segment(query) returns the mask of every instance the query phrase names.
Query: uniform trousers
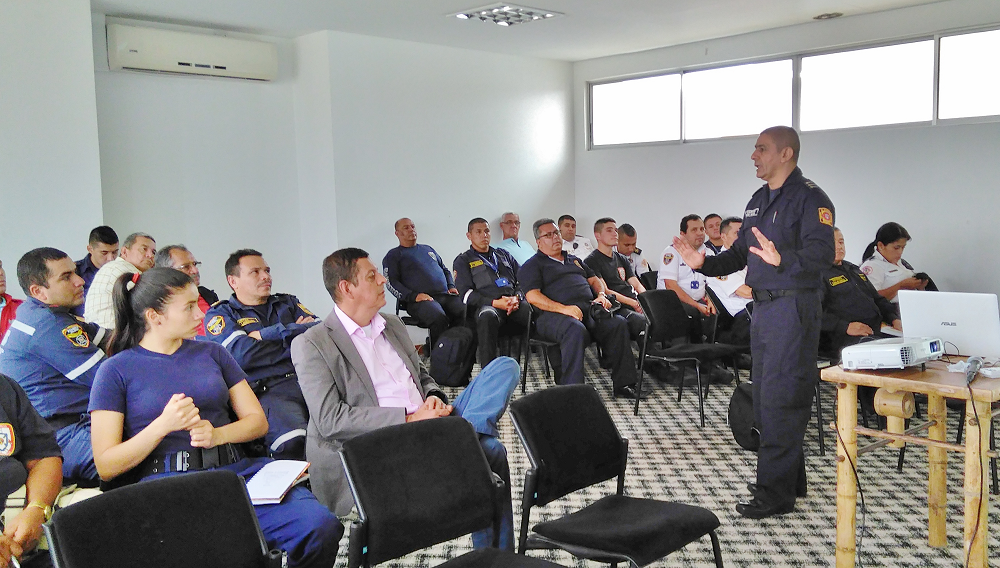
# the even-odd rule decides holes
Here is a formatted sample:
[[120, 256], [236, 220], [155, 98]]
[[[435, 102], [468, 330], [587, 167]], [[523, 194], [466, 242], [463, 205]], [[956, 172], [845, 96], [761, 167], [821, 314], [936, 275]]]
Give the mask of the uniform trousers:
[[638, 379], [635, 358], [631, 346], [628, 321], [618, 315], [595, 320], [592, 316], [588, 306], [582, 306], [583, 322], [559, 313], [544, 311], [536, 319], [536, 328], [541, 338], [559, 343], [561, 363], [561, 384], [584, 384], [583, 363], [585, 349], [592, 334], [602, 351], [601, 367], [610, 368], [613, 385], [617, 388], [635, 384]]
[[94, 461], [91, 439], [90, 415], [82, 415], [80, 421], [60, 429], [56, 432], [56, 440], [63, 454], [63, 476], [68, 482], [84, 480], [98, 481], [99, 478]]
[[820, 291], [776, 298], [770, 301], [755, 302], [751, 327], [752, 376], [755, 420], [760, 430], [760, 447], [758, 451], [757, 476], [758, 496], [772, 503], [794, 503], [797, 489], [802, 494], [806, 486], [803, 440], [810, 417], [811, 405], [819, 375], [816, 363], [822, 314]]
[[632, 340], [638, 341], [639, 335], [647, 328], [647, 319], [644, 314], [635, 311], [629, 307], [623, 305], [614, 313], [624, 318], [627, 322], [630, 336]]
[[438, 336], [450, 327], [463, 324], [466, 316], [466, 307], [460, 296], [445, 293], [432, 295], [432, 300], [408, 302], [406, 306], [407, 313], [417, 319], [420, 325], [428, 328], [432, 345], [436, 343]]
[[477, 354], [477, 359], [481, 367], [488, 365], [498, 355], [498, 339], [501, 329], [506, 331], [522, 333], [529, 323], [531, 310], [526, 303], [508, 315], [506, 311], [489, 305], [481, 307], [476, 314], [476, 328], [478, 345]]
[[265, 437], [270, 456], [279, 459], [304, 460], [306, 428], [308, 421], [308, 410], [295, 374], [289, 376], [256, 381], [250, 385], [257, 395], [268, 421], [268, 431]]

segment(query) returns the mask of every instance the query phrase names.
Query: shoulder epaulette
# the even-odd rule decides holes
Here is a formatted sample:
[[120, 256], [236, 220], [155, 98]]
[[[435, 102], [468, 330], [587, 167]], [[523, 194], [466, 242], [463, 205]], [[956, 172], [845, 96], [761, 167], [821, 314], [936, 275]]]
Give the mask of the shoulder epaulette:
[[817, 185], [811, 180], [807, 178], [803, 178], [803, 181], [804, 185], [805, 185], [811, 189], [819, 189], [819, 186]]
[[221, 299], [211, 304], [210, 308], [214, 308], [216, 307], [224, 304], [228, 305], [228, 300], [226, 299]]

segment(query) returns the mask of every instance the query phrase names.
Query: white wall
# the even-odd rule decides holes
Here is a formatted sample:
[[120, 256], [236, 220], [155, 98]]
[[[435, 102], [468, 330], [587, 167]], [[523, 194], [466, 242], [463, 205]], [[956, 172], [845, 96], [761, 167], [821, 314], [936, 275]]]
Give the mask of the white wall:
[[100, 224], [102, 202], [89, 4], [86, 0], [0, 0], [0, 145], [0, 255], [8, 274], [8, 292], [17, 297], [24, 297], [16, 281], [16, 263], [25, 251], [41, 246], [55, 246], [77, 259], [84, 257], [88, 231]]
[[[754, 189], [760, 186], [750, 160], [754, 137], [688, 143], [587, 150], [584, 142], [586, 81], [758, 58], [929, 33], [948, 29], [1000, 22], [1000, 3], [954, 0], [907, 9], [809, 24], [640, 53], [581, 62], [574, 66], [576, 199], [579, 225], [586, 226], [605, 214], [636, 226], [646, 258], [658, 265], [660, 253], [678, 231], [679, 218], [688, 213], [740, 214]], [[849, 259], [856, 262], [880, 224], [890, 220], [900, 222], [914, 236], [904, 256], [919, 270], [928, 271], [944, 290], [1000, 292], [1000, 266], [986, 248], [970, 243], [989, 242], [994, 213], [1000, 206], [1000, 161], [1000, 122], [925, 126], [904, 126], [803, 133], [801, 169], [830, 195], [837, 208], [837, 224], [844, 229]]]

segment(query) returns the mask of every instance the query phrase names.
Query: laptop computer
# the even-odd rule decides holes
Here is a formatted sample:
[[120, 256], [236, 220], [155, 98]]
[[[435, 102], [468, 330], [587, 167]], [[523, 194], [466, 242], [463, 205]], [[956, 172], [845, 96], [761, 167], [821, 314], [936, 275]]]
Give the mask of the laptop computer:
[[986, 359], [1000, 359], [1000, 312], [997, 295], [979, 293], [930, 292], [926, 291], [900, 290], [898, 294], [900, 311], [903, 328], [903, 336], [908, 338], [923, 337], [940, 338], [945, 342], [945, 353], [969, 356], [980, 356]]

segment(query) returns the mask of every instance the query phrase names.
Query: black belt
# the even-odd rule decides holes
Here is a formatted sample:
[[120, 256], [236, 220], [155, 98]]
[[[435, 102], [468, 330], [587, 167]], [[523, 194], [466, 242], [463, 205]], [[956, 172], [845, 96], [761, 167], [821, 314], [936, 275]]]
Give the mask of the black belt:
[[56, 431], [61, 430], [61, 429], [78, 423], [81, 419], [81, 414], [59, 414], [45, 419], [48, 424]]
[[141, 478], [155, 474], [173, 472], [181, 472], [195, 470], [210, 469], [235, 463], [245, 457], [242, 451], [238, 446], [231, 444], [224, 444], [210, 449], [194, 448], [189, 450], [149, 456], [137, 469]]
[[259, 397], [268, 391], [270, 386], [270, 383], [289, 378], [297, 377], [295, 371], [284, 374], [268, 377], [254, 381], [250, 385], [254, 393]]
[[818, 289], [810, 288], [790, 289], [770, 290], [753, 288], [752, 291], [752, 297], [755, 302], [763, 302], [770, 301], [782, 297], [793, 296], [806, 293], [816, 293]]

